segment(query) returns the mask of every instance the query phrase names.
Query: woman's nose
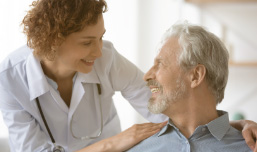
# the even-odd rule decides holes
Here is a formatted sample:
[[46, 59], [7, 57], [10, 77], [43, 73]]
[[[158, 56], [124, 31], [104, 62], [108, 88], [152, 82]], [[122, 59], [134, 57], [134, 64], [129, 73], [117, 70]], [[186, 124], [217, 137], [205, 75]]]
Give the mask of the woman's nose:
[[92, 50], [91, 55], [97, 57], [97, 58], [102, 56], [102, 45], [103, 47], [102, 43], [99, 43], [95, 45], [94, 50]]

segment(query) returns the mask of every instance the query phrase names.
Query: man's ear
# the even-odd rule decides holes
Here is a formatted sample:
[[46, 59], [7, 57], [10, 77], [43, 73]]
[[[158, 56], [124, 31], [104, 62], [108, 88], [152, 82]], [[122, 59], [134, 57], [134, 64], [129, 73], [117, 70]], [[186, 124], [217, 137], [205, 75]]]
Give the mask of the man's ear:
[[204, 79], [206, 74], [206, 69], [204, 65], [200, 64], [199, 64], [191, 70], [190, 75], [191, 88], [194, 88], [200, 85]]

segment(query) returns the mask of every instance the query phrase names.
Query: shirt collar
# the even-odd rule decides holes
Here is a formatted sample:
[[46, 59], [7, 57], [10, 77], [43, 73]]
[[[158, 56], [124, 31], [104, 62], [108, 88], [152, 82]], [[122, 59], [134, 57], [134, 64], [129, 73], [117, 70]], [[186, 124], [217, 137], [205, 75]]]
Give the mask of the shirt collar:
[[[50, 90], [49, 87], [48, 82], [45, 75], [43, 71], [39, 60], [31, 53], [28, 57], [28, 59], [26, 65], [26, 70], [27, 76], [28, 86], [30, 97], [30, 101], [32, 101], [36, 98], [44, 94]], [[82, 83], [100, 83], [100, 82], [99, 78], [95, 69], [95, 67], [93, 67], [91, 72], [86, 74], [78, 72], [78, 74], [76, 80], [76, 81], [80, 81]]]
[[[230, 127], [228, 113], [224, 111], [217, 110], [219, 117], [215, 119], [207, 124], [206, 125], [210, 132], [216, 139], [220, 141], [225, 135], [229, 129]], [[169, 119], [169, 121], [166, 126], [164, 126], [158, 134], [158, 137], [164, 134], [165, 134], [169, 127], [171, 127], [176, 130], [179, 131], [179, 130], [173, 123], [171, 119]]]
[[[98, 78], [94, 68], [93, 69], [89, 74], [85, 74], [77, 72], [74, 76], [73, 79], [73, 86], [74, 86], [77, 76], [79, 75], [81, 83], [100, 83], [100, 80]], [[48, 83], [56, 90], [58, 91], [57, 88], [58, 90], [58, 86], [56, 82], [47, 76], [45, 75], [46, 78]]]
[[169, 127], [171, 127], [177, 130], [178, 132], [179, 130], [173, 123], [171, 119], [169, 119], [168, 124], [167, 122], [166, 126], [164, 126], [158, 134], [158, 137], [164, 134], [165, 132], [166, 134], [166, 130], [167, 131]]
[[[55, 90], [58, 92], [60, 91], [58, 91], [58, 87], [57, 83], [46, 75], [45, 76], [48, 82], [54, 89]], [[74, 86], [77, 75], [77, 74], [76, 72], [74, 76], [73, 77], [73, 81], [72, 79], [73, 83], [73, 87]]]
[[100, 81], [95, 68], [95, 64], [94, 67], [93, 67], [91, 72], [84, 74], [86, 73], [81, 73], [79, 71], [76, 79], [77, 82], [77, 80], [81, 82], [82, 83], [99, 83], [100, 85]]
[[34, 56], [32, 52], [28, 57], [26, 65], [26, 70], [28, 85], [29, 92], [30, 96], [30, 100], [32, 101], [36, 98], [49, 91], [49, 86], [46, 79], [43, 71], [39, 60], [35, 57]]
[[206, 125], [210, 132], [216, 139], [220, 141], [225, 135], [229, 129], [230, 127], [228, 113], [224, 111], [219, 111], [218, 109], [217, 113], [218, 112], [219, 117], [212, 121], [207, 124]]

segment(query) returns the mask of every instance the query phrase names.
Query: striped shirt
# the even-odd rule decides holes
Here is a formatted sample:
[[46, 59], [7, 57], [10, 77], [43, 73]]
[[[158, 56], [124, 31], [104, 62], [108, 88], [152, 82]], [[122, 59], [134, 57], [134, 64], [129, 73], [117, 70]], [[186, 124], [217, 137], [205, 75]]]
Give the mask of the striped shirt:
[[205, 125], [198, 126], [195, 130], [193, 134], [187, 139], [172, 122], [171, 119], [165, 127], [163, 127], [161, 131], [143, 141], [137, 145], [127, 151], [130, 152], [252, 152], [250, 148], [247, 145], [244, 139], [241, 134], [242, 133], [231, 126], [230, 127], [228, 113], [223, 111], [218, 111], [219, 117]]

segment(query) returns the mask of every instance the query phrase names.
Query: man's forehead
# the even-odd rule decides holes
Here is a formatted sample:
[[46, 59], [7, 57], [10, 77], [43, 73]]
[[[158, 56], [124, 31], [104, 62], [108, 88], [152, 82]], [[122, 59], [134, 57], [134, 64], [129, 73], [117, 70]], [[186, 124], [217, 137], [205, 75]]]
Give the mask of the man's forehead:
[[169, 47], [163, 47], [159, 52], [155, 58], [155, 60], [164, 60], [172, 57], [173, 54], [175, 54], [175, 50]]
[[168, 55], [169, 57], [169, 53], [170, 54], [168, 50], [164, 48], [162, 48], [159, 52], [155, 58], [157, 60], [164, 59], [166, 55], [167, 56]]
[[172, 37], [168, 39], [163, 43], [162, 42], [162, 46], [159, 49], [158, 53], [155, 59], [165, 59], [167, 57], [171, 57], [172, 55], [176, 55], [180, 49], [180, 45], [178, 43], [178, 39], [176, 37]]

